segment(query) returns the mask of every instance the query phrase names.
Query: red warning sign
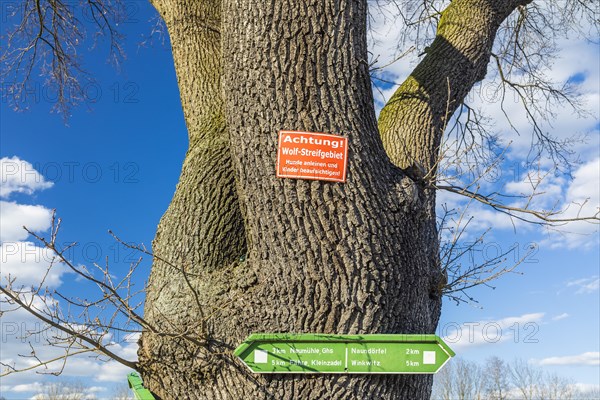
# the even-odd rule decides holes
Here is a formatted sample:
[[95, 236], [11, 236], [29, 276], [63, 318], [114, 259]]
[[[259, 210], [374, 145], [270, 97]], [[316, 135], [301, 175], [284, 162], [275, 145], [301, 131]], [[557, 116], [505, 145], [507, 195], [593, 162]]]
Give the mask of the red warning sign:
[[346, 182], [347, 158], [347, 138], [336, 135], [295, 131], [280, 131], [277, 164], [277, 177], [284, 178], [319, 180]]

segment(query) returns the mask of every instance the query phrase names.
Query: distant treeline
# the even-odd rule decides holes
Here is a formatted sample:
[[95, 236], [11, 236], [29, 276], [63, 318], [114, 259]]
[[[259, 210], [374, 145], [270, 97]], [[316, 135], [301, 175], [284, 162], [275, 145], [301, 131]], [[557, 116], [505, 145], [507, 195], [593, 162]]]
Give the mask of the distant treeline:
[[541, 367], [533, 365], [523, 360], [516, 360], [512, 363], [508, 363], [497, 357], [493, 357], [482, 363], [473, 362], [458, 358], [454, 358], [435, 376], [431, 400], [585, 400], [600, 399], [600, 392], [598, 388], [584, 390], [573, 381], [567, 378], [545, 372]]

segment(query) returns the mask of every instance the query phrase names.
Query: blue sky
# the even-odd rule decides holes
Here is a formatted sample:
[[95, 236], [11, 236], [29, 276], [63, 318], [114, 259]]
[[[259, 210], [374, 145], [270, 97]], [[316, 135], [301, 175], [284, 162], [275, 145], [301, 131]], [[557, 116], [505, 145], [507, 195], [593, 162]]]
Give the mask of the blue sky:
[[[15, 112], [3, 96], [0, 114], [0, 157], [2, 161], [2, 277], [24, 271], [23, 283], [31, 283], [45, 267], [42, 257], [9, 258], [15, 248], [8, 245], [33, 241], [17, 228], [24, 224], [47, 236], [50, 210], [55, 208], [62, 221], [61, 242], [80, 242], [71, 253], [76, 264], [97, 262], [108, 256], [116, 274], [125, 270], [132, 256], [126, 249], [118, 248], [107, 232], [109, 228], [126, 240], [150, 245], [155, 229], [173, 194], [188, 142], [169, 45], [139, 46], [151, 32], [153, 11], [146, 2], [137, 2], [130, 8], [130, 20], [121, 26], [126, 35], [125, 50], [127, 57], [118, 72], [106, 62], [106, 47], [84, 52], [85, 67], [97, 81], [88, 85], [88, 102], [73, 110], [66, 126], [60, 116], [49, 112], [54, 104], [37, 80], [32, 84], [28, 111]], [[495, 289], [481, 287], [470, 292], [478, 303], [457, 305], [447, 300], [438, 332], [462, 358], [479, 361], [494, 354], [508, 361], [518, 357], [586, 385], [599, 385], [600, 332], [599, 251], [597, 226], [570, 224], [559, 233], [517, 223], [516, 230], [508, 219], [477, 204], [468, 212], [475, 217], [469, 239], [489, 226], [495, 228], [476, 249], [475, 259], [517, 246], [523, 258], [533, 242], [537, 251], [526, 257], [516, 273], [503, 276], [494, 283]], [[558, 117], [551, 129], [559, 134], [585, 133], [589, 141], [576, 149], [582, 157], [571, 178], [553, 174], [543, 182], [545, 194], [539, 203], [559, 201], [562, 205], [590, 197], [586, 210], [598, 208], [600, 155], [598, 132], [598, 45], [575, 39], [563, 47], [564, 55], [552, 68], [555, 78], [576, 82], [592, 113], [586, 118], [575, 118], [569, 110], [558, 110]], [[126, 369], [78, 357], [62, 378], [83, 381], [97, 397], [109, 396], [115, 385], [125, 384]], [[514, 136], [492, 104], [486, 111], [498, 120], [497, 129], [515, 141], [501, 167], [502, 186], [516, 194], [527, 185], [527, 170], [517, 169], [529, 138]], [[50, 378], [33, 372], [1, 378], [2, 395], [8, 398], [29, 398]], [[34, 322], [22, 314], [5, 315], [2, 320], [1, 360], [17, 359], [17, 353], [27, 350], [27, 344], [6, 333]], [[381, 66], [394, 57], [394, 31], [375, 24], [376, 38], [372, 46]], [[58, 270], [53, 285], [66, 293], [81, 295], [91, 289], [68, 273]], [[400, 81], [415, 60], [407, 58], [386, 68], [386, 76]], [[440, 201], [462, 209], [465, 201], [450, 194], [440, 194]], [[135, 342], [123, 342], [119, 350], [132, 357], [135, 353]], [[513, 105], [517, 124], [527, 125], [517, 106]], [[138, 285], [142, 285], [149, 263], [142, 263]], [[389, 96], [394, 87], [384, 87], [383, 96]]]

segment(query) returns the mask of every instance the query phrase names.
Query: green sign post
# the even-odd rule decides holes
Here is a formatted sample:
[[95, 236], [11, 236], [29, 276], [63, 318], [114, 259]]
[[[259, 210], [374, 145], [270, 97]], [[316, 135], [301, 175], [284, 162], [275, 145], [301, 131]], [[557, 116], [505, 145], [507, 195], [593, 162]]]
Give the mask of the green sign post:
[[436, 373], [455, 353], [436, 335], [381, 334], [359, 335], [293, 334], [252, 334], [233, 352], [255, 373], [331, 373], [370, 374], [374, 373], [393, 374], [403, 374]]
[[155, 398], [150, 391], [143, 386], [142, 380], [137, 373], [131, 373], [127, 375], [129, 387], [132, 389], [136, 400], [155, 400]]

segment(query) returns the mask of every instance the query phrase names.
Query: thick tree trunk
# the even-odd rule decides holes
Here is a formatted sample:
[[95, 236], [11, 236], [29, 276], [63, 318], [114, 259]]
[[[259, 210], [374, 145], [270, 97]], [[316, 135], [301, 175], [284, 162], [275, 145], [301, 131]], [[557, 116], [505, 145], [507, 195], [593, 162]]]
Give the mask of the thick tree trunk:
[[[249, 253], [245, 268], [256, 272], [257, 281], [244, 310], [239, 310], [236, 316], [235, 344], [251, 332], [394, 333], [434, 332], [439, 315], [440, 297], [430, 289], [438, 275], [436, 238], [424, 238], [419, 189], [388, 161], [377, 132], [368, 67], [366, 40], [366, 2], [346, 1], [291, 1], [261, 2], [225, 1], [224, 12], [224, 87], [227, 99], [228, 121], [231, 133], [232, 155], [245, 216]], [[419, 399], [429, 397], [430, 378], [422, 376], [343, 376], [289, 377], [276, 375], [260, 378], [260, 385], [250, 389], [246, 379], [239, 375], [229, 375], [226, 386], [233, 398], [262, 398], [271, 395], [276, 398], [363, 399]], [[278, 132], [281, 128], [336, 133], [349, 137], [348, 183], [277, 179], [275, 173]], [[402, 184], [414, 191], [407, 195]]]
[[[277, 0], [273, 1], [235, 0], [215, 1], [155, 1], [169, 28], [186, 120], [190, 134], [190, 147], [174, 199], [158, 229], [153, 251], [157, 254], [149, 284], [145, 315], [149, 328], [143, 334], [140, 350], [140, 366], [146, 386], [163, 399], [428, 399], [432, 377], [420, 375], [253, 375], [230, 353], [252, 332], [274, 332], [354, 334], [359, 333], [433, 333], [437, 325], [441, 304], [439, 285], [443, 284], [439, 263], [433, 192], [406, 176], [387, 156], [377, 128], [369, 77], [366, 41], [367, 1], [350, 0]], [[346, 184], [275, 178], [278, 131], [282, 129], [335, 133], [349, 138], [348, 176]], [[428, 159], [436, 149], [435, 139], [407, 141], [409, 146], [430, 146], [412, 150]], [[412, 131], [430, 131], [429, 126], [416, 120], [405, 120]]]

